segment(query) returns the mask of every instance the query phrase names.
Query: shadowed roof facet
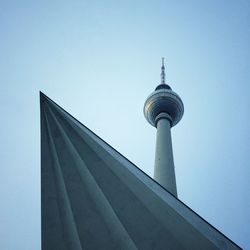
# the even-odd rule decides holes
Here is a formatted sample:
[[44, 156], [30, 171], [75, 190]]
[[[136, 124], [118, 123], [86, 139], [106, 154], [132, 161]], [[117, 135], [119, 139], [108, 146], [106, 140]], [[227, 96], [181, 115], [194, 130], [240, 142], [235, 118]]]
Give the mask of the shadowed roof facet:
[[170, 249], [239, 249], [239, 247], [204, 220], [179, 200], [172, 195], [123, 156], [43, 94], [41, 92], [40, 96], [41, 108], [41, 175], [42, 237], [42, 249], [51, 250], [58, 249], [62, 250], [89, 249]]

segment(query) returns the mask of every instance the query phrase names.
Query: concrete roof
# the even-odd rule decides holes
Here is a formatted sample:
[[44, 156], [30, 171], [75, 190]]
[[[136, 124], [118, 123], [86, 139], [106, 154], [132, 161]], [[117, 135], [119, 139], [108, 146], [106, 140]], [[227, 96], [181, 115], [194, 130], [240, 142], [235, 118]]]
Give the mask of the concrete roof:
[[50, 250], [79, 249], [172, 249], [240, 249], [237, 245], [217, 230], [137, 167], [104, 141], [47, 97], [42, 92], [40, 96], [41, 106], [41, 180], [42, 236], [42, 249]]

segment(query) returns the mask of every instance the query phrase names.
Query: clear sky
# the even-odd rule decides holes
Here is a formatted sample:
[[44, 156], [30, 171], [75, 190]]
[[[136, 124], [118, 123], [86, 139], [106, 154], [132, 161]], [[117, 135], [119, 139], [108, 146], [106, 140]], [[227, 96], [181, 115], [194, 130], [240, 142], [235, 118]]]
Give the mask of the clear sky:
[[160, 81], [161, 56], [166, 56], [166, 81], [182, 98], [185, 108], [184, 116], [180, 123], [172, 129], [172, 134], [178, 193], [180, 199], [227, 236], [246, 249], [250, 249], [250, 110], [250, 2], [246, 0], [177, 1], [173, 0], [137, 1], [133, 0], [119, 1], [74, 0], [70, 1], [24, 1], [1, 0], [0, 5], [0, 110], [1, 114], [0, 135], [0, 249], [12, 250], [19, 249], [32, 250], [40, 249], [40, 150], [39, 89], [46, 94], [119, 151], [149, 175], [153, 173], [156, 130], [146, 122], [142, 112], [144, 102]]

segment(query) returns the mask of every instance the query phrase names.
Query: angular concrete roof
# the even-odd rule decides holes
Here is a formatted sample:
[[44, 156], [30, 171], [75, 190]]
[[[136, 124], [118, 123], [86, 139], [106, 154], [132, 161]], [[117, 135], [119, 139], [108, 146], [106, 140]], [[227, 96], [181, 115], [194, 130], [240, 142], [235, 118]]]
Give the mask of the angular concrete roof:
[[41, 106], [41, 167], [42, 249], [51, 250], [110, 249], [172, 249], [176, 250], [181, 249], [241, 249], [179, 200], [172, 195], [141, 170], [104, 141], [47, 97], [42, 92], [40, 96]]

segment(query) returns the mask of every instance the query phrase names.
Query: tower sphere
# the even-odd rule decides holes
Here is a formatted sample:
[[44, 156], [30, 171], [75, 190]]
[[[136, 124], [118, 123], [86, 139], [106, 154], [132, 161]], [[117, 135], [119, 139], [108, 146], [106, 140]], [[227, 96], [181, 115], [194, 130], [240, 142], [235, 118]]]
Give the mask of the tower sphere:
[[160, 85], [158, 85], [153, 93], [149, 95], [144, 105], [144, 115], [146, 119], [152, 126], [156, 127], [159, 119], [164, 117], [170, 120], [171, 127], [175, 126], [181, 119], [183, 115], [184, 111], [184, 106], [182, 101], [180, 97], [166, 84], [165, 83], [165, 73], [164, 60], [162, 66], [162, 71], [161, 75], [162, 81]]
[[165, 88], [161, 88], [159, 89], [154, 91], [147, 99], [144, 105], [144, 115], [146, 119], [151, 125], [156, 127], [158, 119], [160, 115], [161, 114], [165, 114], [169, 116], [170, 124], [171, 122], [171, 127], [175, 126], [181, 119], [183, 115], [184, 111], [184, 106], [182, 102], [180, 97], [173, 91], [171, 89]]

